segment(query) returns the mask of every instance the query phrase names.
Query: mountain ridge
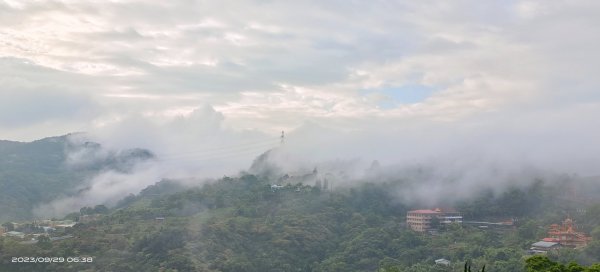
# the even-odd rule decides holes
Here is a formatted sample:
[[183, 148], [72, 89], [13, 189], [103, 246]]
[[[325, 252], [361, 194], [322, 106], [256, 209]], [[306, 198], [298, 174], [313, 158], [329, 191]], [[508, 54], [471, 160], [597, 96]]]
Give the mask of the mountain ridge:
[[107, 156], [99, 160], [92, 161], [88, 164], [74, 167], [69, 162], [71, 154], [77, 150], [87, 152], [93, 157], [97, 151], [102, 148], [100, 144], [90, 142], [76, 143], [70, 141], [70, 137], [76, 134], [71, 133], [66, 135], [48, 137], [28, 142], [23, 142], [0, 140], [0, 221], [30, 219], [32, 215], [32, 208], [69, 194], [79, 186], [83, 185], [86, 180], [103, 170], [110, 169], [121, 171], [126, 171], [140, 160], [147, 160], [155, 157], [150, 151], [142, 149], [132, 149], [109, 152]]

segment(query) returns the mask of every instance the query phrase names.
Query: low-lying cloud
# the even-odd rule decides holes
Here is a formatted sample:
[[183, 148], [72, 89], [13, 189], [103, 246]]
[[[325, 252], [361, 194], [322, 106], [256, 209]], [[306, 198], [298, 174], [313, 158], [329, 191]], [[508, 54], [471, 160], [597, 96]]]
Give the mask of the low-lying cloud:
[[[310, 1], [298, 3], [220, 1], [216, 2], [172, 1], [158, 5], [142, 1], [56, 3], [52, 1], [0, 4], [0, 37], [5, 42], [0, 48], [0, 81], [10, 88], [1, 89], [0, 137], [19, 140], [86, 130], [90, 138], [111, 151], [135, 147], [150, 149], [156, 156], [152, 172], [155, 180], [165, 177], [219, 177], [247, 169], [255, 156], [278, 145], [280, 131], [286, 130], [285, 153], [279, 162], [287, 172], [297, 168], [310, 170], [318, 165], [348, 165], [347, 173], [359, 172], [376, 159], [388, 167], [401, 168], [407, 165], [433, 165], [439, 169], [430, 180], [445, 180], [444, 176], [457, 176], [461, 193], [479, 184], [498, 184], [530, 170], [598, 175], [600, 97], [597, 91], [600, 37], [594, 27], [600, 23], [598, 1], [528, 0], [491, 3], [467, 0], [450, 3], [425, 1], [326, 2]], [[485, 169], [503, 169], [499, 179], [485, 179], [495, 171]], [[135, 192], [126, 182], [116, 188]], [[450, 190], [441, 183], [435, 190]]]

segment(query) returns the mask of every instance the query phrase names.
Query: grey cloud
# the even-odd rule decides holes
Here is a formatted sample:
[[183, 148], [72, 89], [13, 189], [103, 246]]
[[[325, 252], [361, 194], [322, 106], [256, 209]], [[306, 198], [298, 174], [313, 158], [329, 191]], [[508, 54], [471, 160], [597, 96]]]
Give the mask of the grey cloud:
[[14, 127], [29, 126], [49, 121], [62, 121], [73, 122], [89, 120], [98, 114], [96, 104], [89, 93], [77, 89], [81, 85], [83, 89], [88, 88], [83, 85], [83, 79], [76, 77], [72, 81], [68, 74], [37, 66], [20, 59], [2, 58], [0, 62], [0, 69], [3, 75], [0, 79], [2, 86], [0, 94], [4, 99], [0, 99], [0, 126], [9, 128]]
[[[87, 56], [88, 60], [105, 61], [119, 65], [119, 60], [111, 60], [112, 56], [121, 55], [136, 59], [140, 63], [147, 62], [161, 55], [152, 48], [160, 44], [173, 48], [166, 52], [166, 57], [173, 57], [174, 53], [188, 51], [193, 53], [181, 56], [186, 60], [194, 60], [204, 52], [211, 55], [221, 63], [235, 63], [242, 60], [245, 64], [237, 74], [230, 66], [202, 67], [197, 65], [185, 67], [155, 68], [151, 66], [137, 66], [147, 74], [136, 87], [141, 90], [188, 92], [233, 91], [241, 89], [273, 90], [273, 83], [288, 82], [294, 84], [322, 84], [343, 80], [348, 72], [344, 69], [358, 58], [378, 56], [375, 52], [391, 52], [385, 54], [396, 54], [399, 45], [407, 43], [410, 39], [394, 42], [399, 33], [382, 33], [377, 36], [370, 34], [369, 25], [358, 28], [367, 16], [361, 16], [358, 12], [359, 8], [354, 9], [350, 18], [343, 17], [338, 9], [331, 7], [326, 11], [320, 11], [318, 5], [296, 5], [288, 6], [275, 3], [251, 4], [240, 7], [238, 3], [213, 4], [190, 1], [156, 5], [149, 5], [137, 2], [101, 5], [96, 12], [91, 12], [86, 3], [64, 5], [65, 12], [78, 11], [94, 18], [110, 22], [119, 22], [121, 26], [109, 26], [107, 30], [89, 34], [79, 34], [60, 46], [92, 54]], [[218, 31], [208, 27], [185, 31], [176, 28], [181, 25], [191, 25], [211, 16], [224, 21], [227, 27]], [[264, 35], [246, 27], [256, 20], [281, 27], [285, 40], [275, 34]], [[239, 33], [247, 37], [250, 45], [240, 47], [223, 40], [226, 32]], [[173, 32], [160, 38], [154, 38], [143, 35], [145, 29]], [[287, 14], [294, 9], [301, 10], [304, 16], [290, 18]], [[336, 28], [335, 32], [320, 32], [321, 27]], [[85, 40], [93, 36], [93, 44]], [[385, 50], [386, 44], [391, 44], [389, 50]], [[270, 13], [262, 9], [275, 9]], [[323, 42], [312, 43], [320, 38]], [[110, 43], [110, 48], [103, 46]]]
[[[565, 172], [575, 168], [585, 172], [593, 167], [581, 166], [594, 158], [590, 148], [598, 134], [596, 116], [598, 77], [594, 74], [600, 61], [596, 52], [600, 38], [592, 27], [598, 25], [598, 5], [591, 1], [530, 1], [490, 2], [461, 0], [453, 2], [425, 1], [315, 1], [299, 2], [257, 1], [241, 3], [237, 1], [172, 1], [159, 4], [141, 1], [110, 2], [40, 3], [9, 11], [17, 15], [0, 18], [6, 27], [19, 30], [19, 40], [5, 28], [12, 47], [1, 46], [7, 53], [53, 69], [20, 69], [12, 74], [28, 79], [14, 84], [2, 94], [13, 95], [18, 90], [41, 93], [43, 86], [51, 86], [52, 94], [44, 98], [70, 96], [55, 103], [65, 112], [47, 115], [55, 120], [86, 123], [84, 127], [123, 145], [154, 146], [177, 154], [184, 147], [170, 143], [178, 141], [199, 146], [213, 144], [210, 131], [232, 143], [244, 139], [237, 130], [248, 128], [270, 134], [299, 127], [307, 120], [335, 130], [317, 129], [299, 138], [307, 139], [299, 151], [308, 152], [308, 146], [317, 144], [329, 152], [306, 154], [306, 158], [335, 159], [334, 155], [353, 157], [379, 157], [391, 160], [425, 160], [432, 156], [460, 156], [472, 150], [508, 161], [512, 159], [537, 162], [546, 167], [560, 166], [564, 153], [582, 163], [563, 163]], [[422, 102], [381, 110], [367, 98], [360, 96], [358, 89], [402, 86], [418, 84], [439, 90]], [[58, 39], [31, 32], [26, 22], [36, 16], [46, 19]], [[201, 111], [179, 118], [165, 118], [165, 112], [186, 110], [202, 104], [214, 105], [220, 112]], [[77, 68], [79, 63], [109, 66], [98, 72]], [[96, 115], [77, 114], [80, 109], [98, 111]], [[4, 103], [21, 106], [15, 98]], [[170, 136], [169, 131], [179, 131], [179, 137]], [[71, 18], [80, 24], [68, 26]], [[1, 80], [10, 80], [3, 72]], [[121, 94], [129, 97], [107, 96]]]
[[78, 97], [69, 93], [59, 92], [46, 88], [41, 93], [40, 90], [21, 90], [16, 94], [11, 94], [11, 100], [4, 100], [0, 102], [0, 126], [13, 127], [33, 125], [37, 123], [53, 120], [77, 119], [84, 120], [88, 119], [92, 113], [88, 112], [91, 101], [86, 97]]

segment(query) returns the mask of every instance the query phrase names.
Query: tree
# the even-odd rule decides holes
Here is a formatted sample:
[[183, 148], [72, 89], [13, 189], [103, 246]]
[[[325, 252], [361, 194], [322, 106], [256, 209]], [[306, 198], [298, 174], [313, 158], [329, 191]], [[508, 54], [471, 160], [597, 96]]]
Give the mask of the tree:
[[2, 226], [3, 227], [7, 230], [5, 231], [14, 231], [14, 225], [10, 222], [5, 222], [7, 223], [3, 223]]
[[[471, 269], [471, 265], [468, 261], [466, 262], [465, 263], [464, 268], [464, 272], [469, 272], [473, 271]], [[485, 264], [482, 268], [481, 272], [485, 272]]]
[[596, 258], [595, 262], [596, 261], [600, 261], [600, 259], [598, 259], [600, 255], [600, 240], [592, 240], [587, 246], [585, 249], [585, 252], [590, 256], [592, 256]]
[[82, 207], [80, 210], [81, 215], [90, 215], [94, 213], [94, 209], [90, 207]]
[[43, 249], [48, 249], [52, 247], [51, 241], [49, 237], [45, 235], [40, 235], [36, 244], [39, 247]]
[[110, 211], [109, 210], [105, 205], [96, 205], [93, 210], [94, 213], [99, 214], [106, 214]]
[[431, 219], [430, 226], [433, 229], [439, 229], [441, 225], [440, 220], [437, 216], [433, 216]]
[[315, 183], [315, 187], [319, 189], [322, 189], [322, 183], [320, 179], [317, 179]]
[[170, 269], [174, 269], [176, 271], [194, 271], [195, 269], [193, 262], [188, 258], [185, 256], [181, 254], [171, 254], [167, 260], [164, 264], [165, 267]]
[[538, 230], [538, 226], [536, 222], [532, 220], [528, 220], [518, 228], [518, 237], [524, 240], [531, 240], [536, 239], [537, 232]]
[[554, 271], [559, 272], [564, 271], [564, 267], [561, 267], [561, 265], [557, 263], [552, 261], [546, 256], [537, 255], [527, 259], [525, 267], [527, 271], [528, 272], [552, 271]]
[[527, 272], [600, 272], [600, 264], [596, 264], [590, 267], [584, 267], [574, 262], [570, 262], [567, 266], [553, 261], [546, 256], [537, 255], [532, 257], [531, 257], [526, 260], [526, 268]]

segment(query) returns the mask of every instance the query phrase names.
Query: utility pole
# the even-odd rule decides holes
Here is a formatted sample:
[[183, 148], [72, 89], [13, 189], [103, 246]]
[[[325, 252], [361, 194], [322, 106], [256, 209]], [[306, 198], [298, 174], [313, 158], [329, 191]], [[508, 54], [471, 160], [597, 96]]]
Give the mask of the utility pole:
[[281, 145], [283, 145], [285, 141], [285, 135], [283, 130], [281, 133], [280, 140], [281, 138]]

